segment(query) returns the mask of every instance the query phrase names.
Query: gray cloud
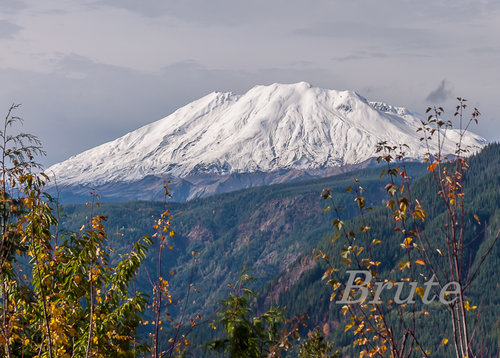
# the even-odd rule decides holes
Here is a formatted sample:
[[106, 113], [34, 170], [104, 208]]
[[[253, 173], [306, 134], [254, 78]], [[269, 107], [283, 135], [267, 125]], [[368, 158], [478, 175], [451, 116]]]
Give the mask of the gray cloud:
[[415, 52], [409, 52], [389, 51], [386, 53], [375, 51], [356, 50], [347, 55], [343, 56], [336, 56], [331, 58], [332, 61], [345, 62], [349, 61], [362, 60], [380, 59], [389, 58], [404, 58], [402, 57], [411, 58], [431, 58], [431, 55], [423, 54]]
[[8, 13], [16, 11], [23, 9], [25, 9], [27, 6], [25, 2], [21, 0], [2, 0], [0, 4], [0, 12], [8, 12]]
[[476, 55], [479, 54], [485, 56], [499, 56], [500, 54], [500, 46], [483, 46], [481, 47], [474, 47], [469, 50], [469, 51], [472, 55]]
[[449, 86], [447, 81], [443, 79], [439, 85], [435, 90], [430, 92], [426, 98], [426, 101], [429, 101], [433, 103], [441, 103], [445, 101], [449, 98], [451, 94], [451, 90], [448, 88]]
[[123, 9], [140, 14], [144, 16], [151, 17], [156, 17], [170, 14], [172, 12], [179, 6], [173, 2], [167, 1], [147, 0], [143, 0], [139, 2], [134, 0], [123, 0], [119, 1], [111, 0], [101, 0], [90, 4], [90, 6], [97, 7], [104, 6], [115, 7]]
[[346, 56], [333, 57], [332, 60], [341, 62], [355, 60], [369, 59], [378, 58], [385, 58], [389, 57], [389, 55], [385, 53], [378, 52], [360, 51], [355, 51], [354, 53]]
[[5, 20], [0, 20], [0, 38], [11, 38], [22, 29], [21, 27], [15, 24]]
[[[275, 19], [276, 11], [276, 7], [270, 6], [268, 1], [262, 0], [243, 1], [231, 0], [217, 0], [205, 1], [187, 0], [183, 1], [173, 0], [144, 0], [140, 1], [132, 0], [98, 0], [90, 5], [96, 7], [106, 6], [124, 9], [141, 15], [146, 17], [155, 18], [162, 16], [166, 16], [178, 19], [190, 23], [194, 23], [205, 26], [210, 26], [214, 25], [223, 26], [239, 26], [243, 24], [255, 21], [261, 22], [267, 19], [271, 20]], [[282, 14], [287, 12], [285, 5], [291, 5], [283, 0], [277, 1], [284, 5], [281, 12]], [[269, 11], [261, 11], [266, 7]]]
[[500, 7], [500, 3], [496, 0], [459, 0], [461, 1], [453, 0], [440, 0], [430, 2], [427, 12], [432, 14], [433, 12], [438, 11], [436, 15], [440, 16], [446, 13], [454, 17], [465, 17], [463, 16], [472, 17], [481, 16], [487, 13], [498, 10]]
[[293, 34], [304, 36], [326, 37], [350, 39], [355, 39], [359, 42], [373, 43], [374, 40], [385, 42], [386, 50], [390, 50], [393, 45], [397, 45], [406, 48], [412, 48], [433, 47], [435, 43], [438, 43], [440, 36], [431, 30], [422, 28], [397, 26], [388, 26], [383, 23], [372, 22], [342, 21], [335, 21], [333, 18], [332, 21], [315, 23], [305, 27], [295, 30]]

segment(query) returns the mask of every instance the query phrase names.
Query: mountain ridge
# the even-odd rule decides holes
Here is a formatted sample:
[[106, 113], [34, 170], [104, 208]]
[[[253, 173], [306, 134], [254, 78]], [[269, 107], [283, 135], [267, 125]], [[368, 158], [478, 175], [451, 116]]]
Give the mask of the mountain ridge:
[[[370, 102], [355, 92], [331, 90], [314, 87], [304, 81], [293, 84], [274, 84], [267, 86], [255, 86], [242, 96], [228, 92], [213, 92], [180, 108], [168, 116], [138, 129], [114, 140], [83, 152], [47, 169], [48, 173], [55, 176], [60, 185], [73, 187], [98, 186], [119, 183], [133, 183], [151, 177], [186, 180], [190, 183], [190, 178], [206, 175], [225, 176], [232, 174], [271, 173], [282, 170], [291, 171], [320, 172], [324, 169], [352, 165], [357, 166], [372, 159], [378, 142], [397, 138], [398, 142], [409, 144], [412, 149], [406, 156], [417, 160], [428, 150], [422, 144], [416, 131], [423, 117], [403, 107], [396, 107], [380, 102]], [[477, 150], [486, 144], [486, 140], [474, 134], [467, 134], [463, 142]], [[443, 147], [445, 153], [453, 153], [458, 131], [448, 130], [449, 141]], [[206, 189], [206, 184], [198, 183], [185, 198], [217, 192]], [[431, 150], [438, 149], [431, 145]]]

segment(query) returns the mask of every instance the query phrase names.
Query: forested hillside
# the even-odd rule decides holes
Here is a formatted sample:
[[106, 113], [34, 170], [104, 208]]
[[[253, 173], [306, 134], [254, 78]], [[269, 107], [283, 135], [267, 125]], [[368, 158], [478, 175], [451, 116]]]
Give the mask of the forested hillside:
[[[383, 205], [389, 199], [383, 185], [388, 178], [380, 178], [382, 166], [321, 179], [255, 188], [182, 203], [168, 203], [173, 215], [173, 227], [176, 233], [163, 272], [174, 271], [169, 279], [174, 300], [182, 300], [191, 282], [200, 292], [193, 293], [187, 306], [190, 316], [199, 311], [206, 318], [216, 310], [218, 302], [229, 294], [227, 284], [236, 282], [244, 266], [255, 279], [251, 287], [259, 289], [258, 310], [265, 311], [272, 301], [285, 308], [288, 316], [297, 316], [304, 312], [309, 316], [309, 328], [318, 327], [346, 354], [351, 355], [357, 351], [351, 347], [354, 337], [351, 332], [344, 332], [345, 320], [340, 311], [341, 306], [330, 301], [331, 289], [322, 278], [327, 266], [319, 259], [314, 259], [318, 252], [325, 252], [337, 265], [341, 260], [339, 253], [344, 247], [340, 239], [333, 244], [332, 211], [322, 213], [326, 206], [320, 195], [324, 188], [330, 188], [335, 194], [336, 204], [343, 207], [342, 216], [346, 226], [358, 233], [361, 226], [368, 225], [374, 238], [384, 238], [377, 249], [381, 273], [396, 277], [404, 253], [399, 244], [399, 233], [394, 232], [390, 210]], [[466, 174], [467, 238], [474, 238], [466, 251], [472, 265], [477, 265], [500, 227], [500, 145], [492, 144], [469, 160], [470, 166]], [[471, 287], [470, 301], [481, 308], [476, 334], [480, 335], [486, 354], [497, 354], [500, 307], [499, 294], [500, 276], [498, 266], [500, 259], [500, 245], [495, 245]], [[164, 207], [160, 202], [126, 202], [122, 203], [104, 203], [97, 209], [100, 215], [108, 216], [107, 228], [109, 232], [117, 232], [108, 242], [116, 253], [125, 252], [139, 235], [153, 232], [151, 224]], [[440, 356], [451, 356], [452, 345], [442, 345], [442, 337], [451, 329], [446, 310], [436, 302], [426, 308], [417, 304], [419, 312], [430, 312], [423, 322], [422, 344]], [[443, 204], [437, 197], [432, 177], [430, 173], [412, 184], [412, 193], [426, 209], [428, 217], [424, 227], [429, 237], [439, 238], [444, 220]], [[77, 229], [89, 214], [89, 208], [81, 205], [64, 205], [61, 224], [68, 230]], [[354, 177], [365, 190], [366, 206], [375, 207], [361, 218], [352, 192], [344, 192], [352, 184]], [[140, 289], [146, 292], [151, 289], [149, 276], [154, 274], [154, 255], [149, 256], [137, 282]], [[209, 328], [210, 318], [190, 333], [194, 343], [204, 343], [218, 334]], [[405, 163], [408, 174], [416, 179], [426, 173], [425, 165]], [[182, 306], [173, 304], [169, 311], [175, 316]], [[439, 331], [437, 335], [425, 327], [433, 327]], [[199, 252], [196, 264], [192, 252]]]
[[[500, 144], [491, 144], [478, 155], [469, 159], [470, 166], [465, 177], [466, 218], [465, 235], [469, 244], [465, 252], [473, 270], [480, 262], [485, 252], [494, 240], [500, 226]], [[355, 337], [351, 331], [344, 332], [346, 320], [340, 311], [343, 306], [329, 301], [332, 290], [322, 278], [328, 266], [321, 260], [316, 260], [315, 264], [301, 270], [302, 274], [298, 280], [289, 285], [281, 284], [288, 281], [286, 272], [274, 283], [273, 292], [279, 291], [278, 304], [284, 306], [291, 315], [307, 312], [313, 326], [318, 325], [327, 333], [329, 332], [338, 346], [343, 347], [344, 354], [354, 355], [355, 349], [351, 347]], [[478, 326], [474, 331], [482, 354], [487, 357], [498, 355], [500, 307], [499, 291], [500, 283], [500, 246], [497, 242], [484, 263], [471, 287], [469, 300], [475, 305], [480, 306]], [[381, 276], [397, 277], [399, 271], [398, 264], [405, 258], [406, 252], [400, 247], [401, 235], [393, 229], [392, 213], [387, 207], [380, 207], [367, 214], [362, 218], [355, 218], [345, 222], [345, 226], [359, 233], [361, 226], [368, 225], [374, 238], [382, 239], [376, 254], [381, 263], [380, 268]], [[422, 345], [429, 348], [433, 356], [446, 357], [454, 354], [452, 345], [443, 345], [442, 338], [450, 336], [451, 325], [446, 308], [438, 302], [426, 307], [418, 306], [418, 311], [421, 315], [426, 311], [431, 313], [422, 320]], [[439, 247], [439, 240], [446, 229], [443, 225], [445, 218], [444, 205], [437, 195], [431, 173], [414, 183], [412, 190], [414, 198], [418, 198], [427, 212], [428, 218], [425, 224], [426, 235], [435, 241], [435, 247]], [[332, 243], [333, 232], [325, 235], [316, 246], [303, 255], [295, 265], [300, 266], [299, 262], [311, 262], [317, 252], [321, 251], [330, 256], [335, 265], [340, 266], [342, 258], [339, 254], [346, 245], [339, 240]], [[324, 215], [324, 222], [331, 222], [330, 212]], [[268, 296], [270, 292], [265, 292], [262, 297]]]
[[[254, 188], [181, 203], [167, 203], [173, 215], [172, 226], [176, 234], [172, 242], [172, 250], [168, 250], [162, 271], [167, 273], [173, 270], [174, 275], [168, 275], [174, 300], [183, 298], [190, 282], [200, 291], [188, 306], [190, 314], [199, 310], [203, 315], [213, 312], [219, 300], [228, 294], [227, 284], [237, 280], [243, 268], [247, 268], [255, 280], [254, 287], [260, 287], [291, 266], [303, 252], [314, 246], [321, 237], [331, 229], [329, 220], [321, 213], [324, 207], [320, 194], [324, 187], [334, 187], [341, 190], [352, 184], [352, 177], [362, 178], [369, 193], [366, 200], [373, 206], [381, 205], [384, 192], [380, 185], [380, 168], [370, 168], [327, 178]], [[108, 217], [106, 224], [109, 234], [109, 243], [116, 255], [130, 250], [131, 246], [141, 235], [154, 233], [153, 225], [163, 209], [163, 202], [139, 202], [103, 203], [95, 209], [96, 214]], [[61, 216], [61, 230], [76, 230], [89, 219], [90, 209], [84, 205], [63, 205]], [[150, 278], [156, 273], [155, 254], [146, 257], [146, 263], [137, 282], [140, 289], [146, 292], [151, 291]], [[345, 208], [347, 217], [353, 217], [358, 213], [350, 195], [346, 194], [339, 200]], [[425, 170], [423, 164], [409, 163], [416, 177], [423, 174]], [[194, 263], [192, 252], [199, 252], [196, 263]], [[172, 307], [174, 315], [177, 309]]]

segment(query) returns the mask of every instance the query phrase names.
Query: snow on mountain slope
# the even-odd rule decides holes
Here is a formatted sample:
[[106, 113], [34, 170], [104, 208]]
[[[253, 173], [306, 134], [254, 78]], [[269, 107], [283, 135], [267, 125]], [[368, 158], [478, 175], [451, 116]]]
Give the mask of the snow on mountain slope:
[[[376, 102], [370, 103], [355, 92], [330, 90], [314, 87], [304, 82], [294, 84], [274, 84], [267, 86], [256, 86], [243, 95], [214, 92], [179, 109], [167, 117], [131, 132], [115, 140], [86, 151], [48, 168], [46, 172], [55, 174], [59, 184], [70, 184], [100, 185], [113, 182], [131, 182], [140, 180], [147, 176], [168, 176], [184, 178], [201, 174], [218, 174], [268, 172], [284, 169], [315, 169], [361, 163], [374, 156], [376, 144], [384, 140], [409, 144], [408, 156], [415, 158], [421, 157], [426, 151], [416, 132], [422, 117], [408, 110]], [[479, 148], [486, 144], [486, 140], [470, 132], [463, 140], [464, 144]], [[449, 130], [443, 152], [453, 153], [459, 132]]]

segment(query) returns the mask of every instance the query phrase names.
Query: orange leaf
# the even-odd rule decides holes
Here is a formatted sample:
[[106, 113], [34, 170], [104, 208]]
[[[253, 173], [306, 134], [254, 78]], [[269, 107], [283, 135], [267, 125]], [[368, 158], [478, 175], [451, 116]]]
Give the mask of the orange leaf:
[[427, 171], [433, 172], [436, 166], [437, 166], [437, 162], [432, 163], [431, 165], [429, 165], [427, 169], [429, 170]]
[[425, 262], [423, 260], [419, 259], [414, 262], [419, 265], [425, 266]]
[[425, 292], [425, 291], [423, 287], [417, 287], [416, 290], [417, 294], [422, 298], [423, 298], [423, 296]]

